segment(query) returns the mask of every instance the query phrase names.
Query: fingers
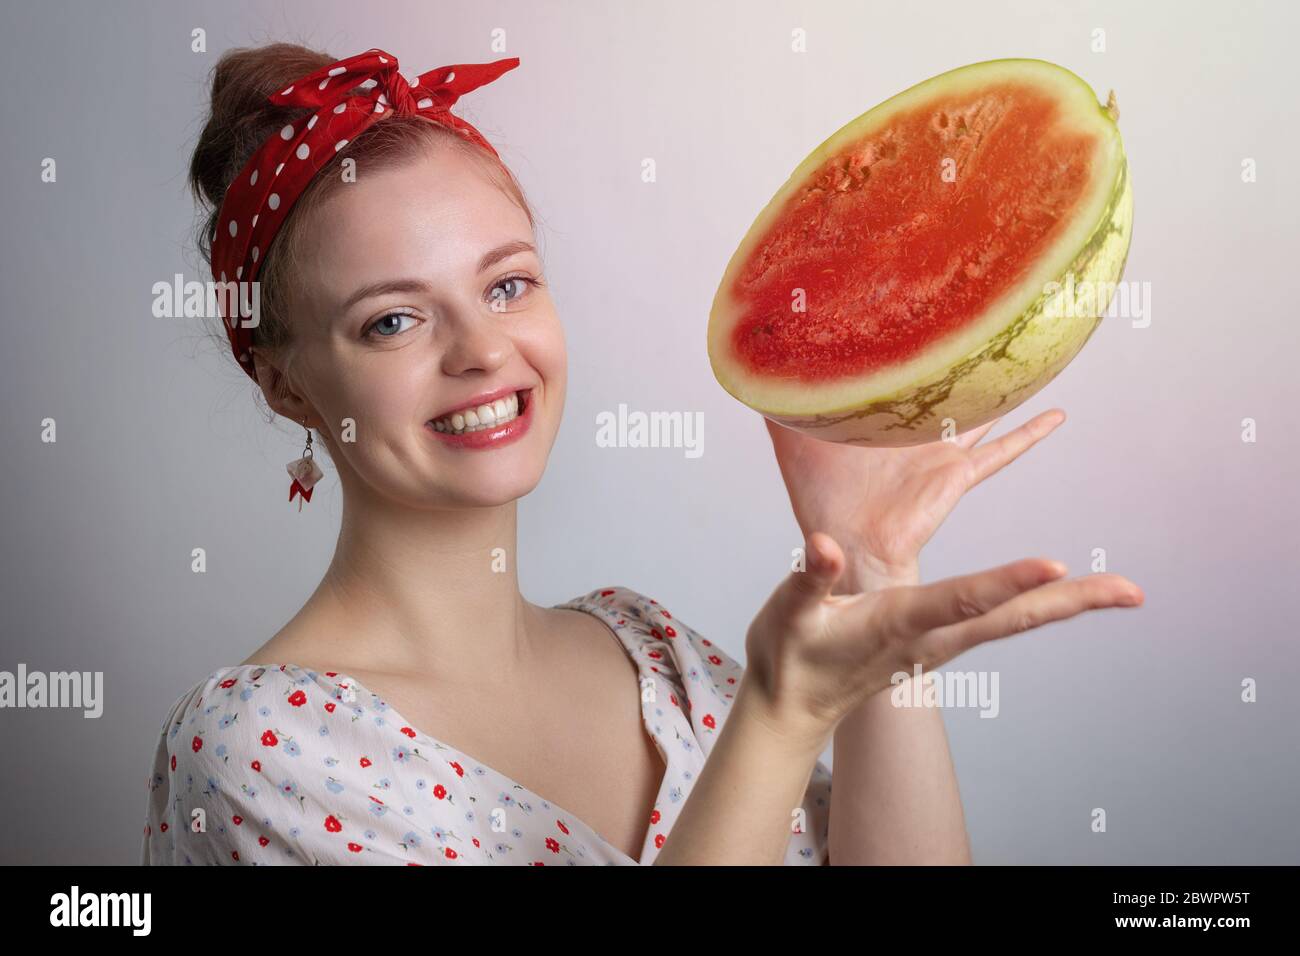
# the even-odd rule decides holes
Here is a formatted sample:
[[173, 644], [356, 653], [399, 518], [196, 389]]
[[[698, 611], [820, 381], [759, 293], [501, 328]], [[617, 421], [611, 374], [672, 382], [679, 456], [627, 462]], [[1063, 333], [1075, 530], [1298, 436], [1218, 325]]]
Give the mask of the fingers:
[[922, 655], [928, 660], [946, 661], [981, 643], [1023, 632], [1055, 621], [1067, 619], [1088, 610], [1105, 608], [1138, 606], [1145, 600], [1141, 589], [1122, 576], [1109, 573], [1097, 573], [1069, 580], [1055, 580], [1018, 595], [998, 605], [982, 615], [961, 623], [938, 629], [921, 637]]
[[998, 439], [987, 444], [971, 449], [969, 457], [973, 468], [974, 477], [972, 487], [998, 471], [1046, 436], [1065, 420], [1065, 412], [1059, 408], [1043, 413]]
[[935, 629], [963, 622], [981, 615], [1025, 592], [1059, 578], [1068, 571], [1063, 564], [1043, 558], [1029, 558], [973, 574], [948, 578], [931, 584], [891, 589], [888, 600], [897, 601], [892, 618], [893, 627], [902, 635], [920, 635]]

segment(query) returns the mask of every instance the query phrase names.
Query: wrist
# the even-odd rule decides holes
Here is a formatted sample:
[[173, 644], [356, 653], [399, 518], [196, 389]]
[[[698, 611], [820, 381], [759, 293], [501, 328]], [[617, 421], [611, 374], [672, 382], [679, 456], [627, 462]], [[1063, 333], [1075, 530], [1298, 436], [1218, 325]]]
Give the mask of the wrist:
[[813, 715], [780, 704], [761, 685], [749, 679], [748, 672], [742, 679], [735, 698], [728, 724], [739, 718], [767, 746], [789, 759], [817, 758], [833, 736], [835, 722], [822, 720]]
[[882, 562], [870, 556], [845, 552], [848, 563], [845, 571], [832, 588], [831, 595], [870, 592], [893, 587], [919, 584], [920, 579], [919, 566], [917, 560], [901, 563]]

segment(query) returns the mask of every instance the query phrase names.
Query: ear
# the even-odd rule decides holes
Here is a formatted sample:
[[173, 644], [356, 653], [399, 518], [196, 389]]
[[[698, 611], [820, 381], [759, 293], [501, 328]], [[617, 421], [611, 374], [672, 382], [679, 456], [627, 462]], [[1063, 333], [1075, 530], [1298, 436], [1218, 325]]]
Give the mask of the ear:
[[319, 427], [320, 418], [310, 400], [296, 391], [284, 363], [278, 362], [267, 355], [259, 348], [253, 346], [252, 351], [257, 380], [269, 407], [277, 413], [284, 416], [300, 426]]

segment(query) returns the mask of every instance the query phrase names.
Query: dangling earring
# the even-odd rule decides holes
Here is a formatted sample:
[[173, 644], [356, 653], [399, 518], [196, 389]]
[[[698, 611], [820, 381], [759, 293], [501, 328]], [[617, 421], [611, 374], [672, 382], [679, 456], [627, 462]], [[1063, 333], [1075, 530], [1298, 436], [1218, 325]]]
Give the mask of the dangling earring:
[[[298, 509], [301, 513], [303, 500], [310, 501], [313, 487], [324, 475], [314, 461], [312, 447], [312, 435], [310, 429], [307, 429], [306, 444], [302, 457], [287, 464], [287, 471], [294, 480], [290, 486], [289, 501], [293, 501], [295, 494], [300, 496]], [[304, 417], [304, 427], [306, 428], [306, 417]]]

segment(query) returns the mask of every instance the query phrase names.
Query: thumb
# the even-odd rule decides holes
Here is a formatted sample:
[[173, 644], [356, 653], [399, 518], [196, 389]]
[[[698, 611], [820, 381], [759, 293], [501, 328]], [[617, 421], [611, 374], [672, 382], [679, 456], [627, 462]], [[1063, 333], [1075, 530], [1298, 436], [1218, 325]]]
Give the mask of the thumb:
[[806, 548], [807, 568], [803, 571], [793, 571], [786, 581], [786, 588], [792, 607], [814, 607], [829, 595], [833, 586], [843, 573], [847, 563], [844, 553], [838, 544], [830, 535], [818, 531], [806, 536]]

